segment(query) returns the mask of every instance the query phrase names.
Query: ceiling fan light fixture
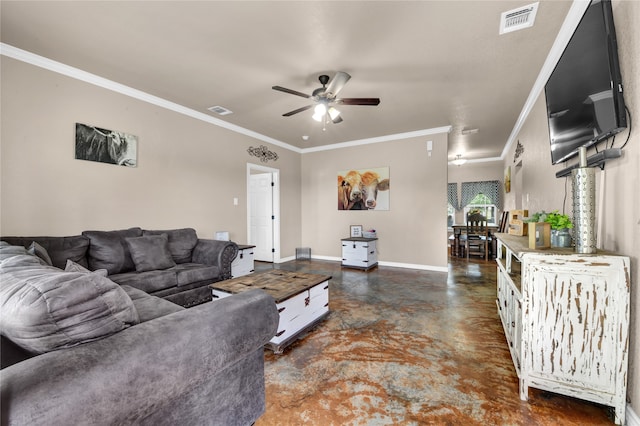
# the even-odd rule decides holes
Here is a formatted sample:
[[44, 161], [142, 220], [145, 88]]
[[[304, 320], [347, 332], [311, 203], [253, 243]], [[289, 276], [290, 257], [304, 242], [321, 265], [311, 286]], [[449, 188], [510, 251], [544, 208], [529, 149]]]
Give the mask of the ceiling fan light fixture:
[[332, 121], [334, 121], [339, 117], [340, 113], [341, 112], [336, 109], [337, 108], [331, 107], [328, 109], [328, 113]]
[[314, 109], [315, 114], [319, 115], [323, 115], [327, 112], [327, 108], [325, 104], [323, 103], [319, 103]]
[[466, 163], [468, 161], [465, 159], [461, 158], [461, 156], [459, 153], [454, 160], [453, 159], [452, 164], [457, 165], [455, 166], [460, 166]]

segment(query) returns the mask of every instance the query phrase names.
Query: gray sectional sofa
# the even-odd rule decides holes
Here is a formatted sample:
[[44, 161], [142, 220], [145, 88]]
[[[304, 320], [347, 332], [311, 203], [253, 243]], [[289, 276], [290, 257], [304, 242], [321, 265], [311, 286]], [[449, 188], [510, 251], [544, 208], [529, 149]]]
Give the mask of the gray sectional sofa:
[[[104, 269], [111, 280], [119, 284], [137, 288], [151, 295], [161, 297], [185, 307], [189, 307], [211, 300], [211, 293], [207, 285], [222, 280], [231, 278], [231, 264], [239, 251], [235, 242], [199, 239], [194, 229], [189, 228], [166, 230], [144, 230], [138, 227], [128, 229], [109, 231], [83, 231], [82, 235], [63, 237], [17, 237], [7, 236], [0, 239], [14, 245], [19, 245], [29, 248], [45, 260], [50, 259], [49, 264], [65, 270], [67, 259], [92, 271]], [[38, 244], [37, 248], [32, 247], [34, 242]]]
[[[186, 309], [165, 299], [153, 296], [130, 285], [118, 285], [107, 277], [108, 271], [103, 269], [91, 271], [71, 259], [65, 261], [65, 270], [50, 265], [40, 245], [11, 245], [3, 241], [0, 245], [0, 344], [2, 367], [0, 371], [1, 425], [16, 425], [249, 425], [256, 421], [265, 410], [264, 365], [264, 346], [276, 333], [279, 317], [273, 298], [260, 289]], [[54, 257], [66, 250], [82, 263], [80, 242], [93, 241], [90, 236], [49, 241]], [[61, 265], [62, 258], [58, 257], [51, 262]]]

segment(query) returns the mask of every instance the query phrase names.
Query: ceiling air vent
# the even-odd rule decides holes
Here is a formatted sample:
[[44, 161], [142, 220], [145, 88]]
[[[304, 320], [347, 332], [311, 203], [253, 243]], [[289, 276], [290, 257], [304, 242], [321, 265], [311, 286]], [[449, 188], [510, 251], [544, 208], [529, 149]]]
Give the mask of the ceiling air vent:
[[534, 3], [529, 5], [501, 13], [500, 28], [499, 34], [503, 34], [519, 30], [533, 26], [538, 6], [538, 3]]
[[232, 114], [232, 111], [228, 109], [221, 106], [214, 106], [207, 108], [210, 111], [215, 113], [219, 115], [225, 115]]

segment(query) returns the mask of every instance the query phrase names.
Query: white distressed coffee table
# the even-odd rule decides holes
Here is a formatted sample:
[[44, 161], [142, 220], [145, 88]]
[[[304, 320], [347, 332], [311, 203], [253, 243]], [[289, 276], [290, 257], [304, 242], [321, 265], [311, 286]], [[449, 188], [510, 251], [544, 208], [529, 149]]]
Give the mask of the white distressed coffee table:
[[312, 274], [279, 270], [269, 270], [228, 280], [217, 282], [210, 285], [214, 301], [235, 294], [254, 289], [262, 289], [271, 295], [275, 300], [280, 317], [277, 333], [266, 346], [277, 354], [281, 354], [285, 348], [300, 337], [304, 333], [315, 326], [329, 314], [329, 275]]

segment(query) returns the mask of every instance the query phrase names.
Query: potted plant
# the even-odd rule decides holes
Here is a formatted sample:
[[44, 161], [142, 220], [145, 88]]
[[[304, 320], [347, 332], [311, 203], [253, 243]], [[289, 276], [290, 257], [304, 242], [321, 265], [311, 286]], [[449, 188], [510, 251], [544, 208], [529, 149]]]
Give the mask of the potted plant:
[[551, 230], [551, 245], [558, 247], [571, 247], [571, 236], [568, 230], [569, 229], [573, 228], [573, 224], [568, 215], [560, 214], [557, 209], [548, 213], [544, 211], [538, 212], [534, 214], [527, 219], [527, 222], [542, 222], [549, 223]]
[[572, 222], [568, 215], [561, 214], [556, 210], [546, 215], [545, 222], [550, 223], [552, 229], [560, 230], [563, 229], [568, 229], [573, 228]]

